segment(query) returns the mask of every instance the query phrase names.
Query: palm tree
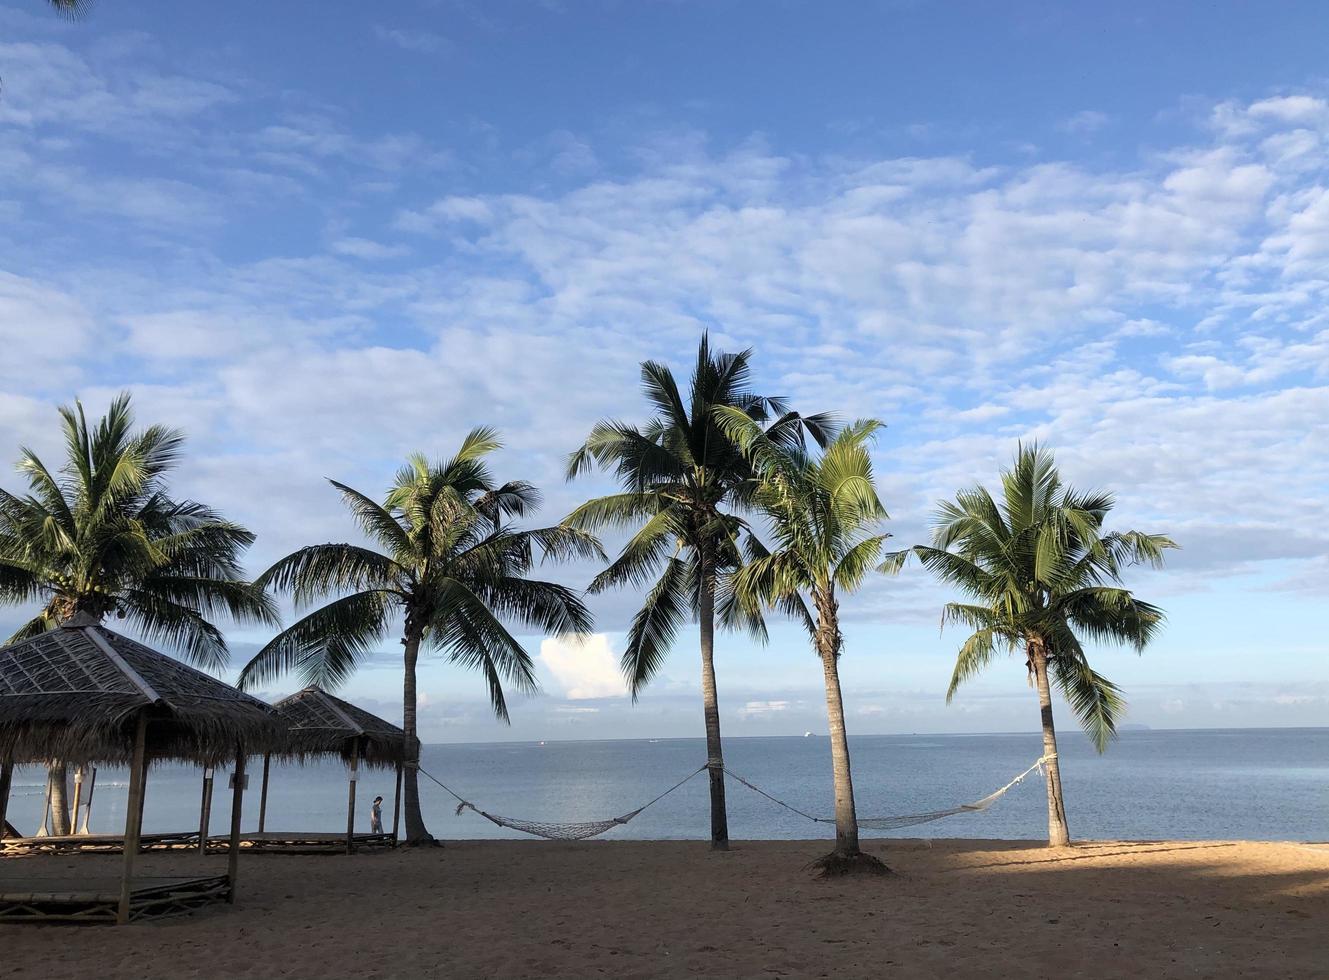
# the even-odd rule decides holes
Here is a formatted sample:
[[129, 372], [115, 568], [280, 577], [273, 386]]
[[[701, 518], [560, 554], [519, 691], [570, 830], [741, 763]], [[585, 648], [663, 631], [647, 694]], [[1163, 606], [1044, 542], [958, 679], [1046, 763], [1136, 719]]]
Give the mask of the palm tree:
[[712, 353], [707, 334], [702, 335], [686, 403], [670, 368], [653, 360], [641, 364], [642, 390], [657, 413], [641, 428], [610, 420], [597, 422], [585, 443], [569, 457], [569, 480], [597, 465], [614, 472], [624, 492], [587, 501], [565, 519], [564, 525], [593, 532], [608, 528], [637, 528], [614, 562], [594, 579], [588, 591], [593, 594], [624, 585], [651, 587], [631, 626], [621, 664], [634, 700], [663, 663], [684, 618], [694, 615], [699, 623], [703, 702], [710, 786], [712, 848], [727, 850], [728, 836], [719, 712], [714, 666], [714, 636], [717, 614], [722, 626], [747, 629], [760, 639], [766, 635], [761, 621], [745, 614], [732, 595], [731, 576], [741, 566], [740, 535], [746, 532], [745, 522], [724, 508], [745, 508], [755, 486], [751, 465], [717, 426], [711, 410], [717, 406], [733, 406], [767, 427], [770, 438], [784, 445], [801, 444], [805, 433], [822, 442], [835, 425], [828, 416], [801, 416], [789, 410], [781, 399], [757, 396], [749, 389], [749, 350], [736, 354]]
[[[78, 613], [100, 622], [113, 612], [144, 636], [179, 648], [191, 663], [216, 671], [229, 659], [225, 638], [212, 620], [223, 613], [241, 622], [277, 623], [272, 603], [244, 580], [239, 558], [255, 539], [252, 533], [199, 503], [169, 497], [165, 479], [180, 457], [184, 439], [179, 431], [155, 425], [134, 433], [129, 394], [121, 394], [95, 426], [89, 426], [81, 403], [60, 409], [66, 447], [64, 466], [55, 475], [31, 449], [22, 448], [18, 467], [27, 479], [30, 492], [22, 497], [0, 489], [0, 603], [41, 602], [41, 610], [8, 640], [14, 642], [51, 630]], [[51, 770], [53, 824], [55, 833], [68, 833], [64, 767], [56, 763]]]
[[856, 592], [868, 574], [881, 564], [887, 533], [873, 533], [887, 514], [875, 490], [868, 444], [882, 423], [868, 418], [844, 428], [819, 456], [773, 443], [743, 412], [723, 407], [716, 412], [722, 428], [752, 462], [761, 479], [753, 499], [770, 524], [770, 553], [752, 555], [735, 577], [734, 590], [744, 606], [772, 606], [791, 614], [807, 628], [823, 671], [834, 779], [836, 848], [818, 863], [828, 875], [856, 872], [884, 873], [885, 865], [861, 851], [838, 665], [844, 642], [839, 620], [839, 595]]
[[[1165, 614], [1121, 587], [1123, 567], [1140, 563], [1161, 567], [1164, 550], [1177, 547], [1167, 536], [1132, 531], [1104, 533], [1103, 525], [1115, 499], [1104, 492], [1081, 493], [1063, 485], [1051, 453], [1036, 444], [1018, 447], [1014, 467], [1002, 473], [1002, 499], [999, 505], [983, 486], [960, 492], [954, 501], [942, 503], [935, 517], [932, 545], [910, 549], [931, 572], [970, 595], [974, 602], [946, 604], [942, 625], [958, 621], [974, 631], [960, 648], [947, 695], [948, 703], [962, 683], [986, 667], [1001, 646], [1024, 655], [1026, 668], [1037, 689], [1041, 716], [1051, 846], [1067, 846], [1070, 841], [1062, 790], [1049, 679], [1054, 680], [1100, 752], [1105, 750], [1125, 705], [1120, 689], [1090, 667], [1081, 639], [1129, 645], [1140, 653], [1161, 628]], [[897, 553], [896, 564], [908, 553]]]
[[419, 798], [416, 669], [422, 645], [441, 651], [453, 662], [482, 672], [497, 718], [508, 721], [504, 683], [530, 694], [538, 690], [532, 659], [502, 621], [509, 620], [553, 634], [589, 633], [592, 621], [577, 593], [562, 585], [529, 579], [536, 548], [547, 558], [606, 558], [593, 536], [567, 527], [520, 530], [510, 520], [528, 514], [540, 501], [538, 490], [523, 481], [496, 485], [484, 459], [500, 446], [491, 428], [476, 428], [467, 435], [454, 458], [433, 466], [420, 456], [412, 456], [398, 475], [383, 504], [341, 483], [330, 481], [366, 535], [381, 549], [334, 543], [307, 546], [276, 562], [256, 583], [290, 595], [301, 609], [328, 595], [340, 594], [275, 636], [243, 669], [239, 685], [247, 688], [294, 670], [310, 683], [332, 688], [344, 682], [401, 621], [404, 652], [403, 727], [406, 736], [405, 789], [406, 843], [432, 843], [422, 817]]

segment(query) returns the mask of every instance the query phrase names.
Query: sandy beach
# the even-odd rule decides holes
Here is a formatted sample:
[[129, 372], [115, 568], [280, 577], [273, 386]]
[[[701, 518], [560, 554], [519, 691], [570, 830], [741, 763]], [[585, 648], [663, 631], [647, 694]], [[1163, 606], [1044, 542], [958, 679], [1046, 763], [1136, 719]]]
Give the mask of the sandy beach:
[[[329, 857], [249, 856], [242, 862], [239, 904], [162, 922], [115, 927], [0, 927], [0, 976], [29, 977], [710, 977], [1025, 976], [1086, 977], [1329, 977], [1329, 846], [1240, 842], [1095, 842], [1059, 853], [1018, 841], [904, 841], [869, 845], [899, 873], [886, 879], [817, 880], [805, 865], [825, 850], [825, 842], [737, 842], [728, 854], [712, 854], [703, 842], [609, 842], [567, 844], [544, 842], [460, 842], [436, 851]], [[87, 856], [24, 858], [0, 863], [0, 874], [115, 873], [118, 858]], [[143, 874], [189, 873], [219, 861], [194, 855], [153, 854], [143, 858]]]

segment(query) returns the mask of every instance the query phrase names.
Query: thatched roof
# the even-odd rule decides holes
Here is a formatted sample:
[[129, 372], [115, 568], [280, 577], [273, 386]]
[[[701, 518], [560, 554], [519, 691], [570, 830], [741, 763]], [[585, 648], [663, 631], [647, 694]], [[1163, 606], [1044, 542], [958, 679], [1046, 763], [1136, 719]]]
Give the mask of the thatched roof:
[[59, 759], [72, 763], [122, 763], [131, 760], [138, 714], [148, 713], [147, 758], [174, 759], [212, 765], [234, 758], [238, 742], [250, 752], [260, 752], [278, 743], [282, 732], [268, 704], [129, 638], [80, 617], [58, 629], [0, 649], [0, 758], [21, 764]]
[[392, 766], [402, 761], [406, 736], [401, 728], [312, 685], [276, 703], [272, 709], [286, 729], [285, 749], [273, 752], [278, 756], [301, 759], [322, 755], [339, 755], [349, 761], [356, 746], [361, 763], [373, 766]]

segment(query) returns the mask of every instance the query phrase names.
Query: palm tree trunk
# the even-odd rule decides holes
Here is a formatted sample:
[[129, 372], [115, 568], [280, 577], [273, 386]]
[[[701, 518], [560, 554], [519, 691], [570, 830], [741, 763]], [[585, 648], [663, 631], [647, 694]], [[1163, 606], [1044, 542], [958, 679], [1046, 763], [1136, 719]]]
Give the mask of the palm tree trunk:
[[[835, 855], [846, 858], [857, 856], [860, 850], [850, 759], [836, 652], [833, 647], [825, 650], [819, 642], [819, 652], [823, 665], [829, 736], [831, 744], [835, 799], [836, 840]], [[830, 629], [837, 632], [833, 624]]]
[[66, 765], [62, 762], [51, 765], [48, 771], [48, 778], [50, 789], [51, 834], [57, 836], [68, 835], [72, 832], [68, 802], [68, 782]]
[[421, 636], [417, 629], [408, 626], [404, 639], [403, 728], [405, 736], [404, 783], [404, 806], [406, 833], [403, 843], [407, 845], [433, 843], [434, 839], [425, 826], [421, 811], [418, 782], [418, 768], [420, 756], [420, 741], [417, 735], [417, 683], [416, 672]]
[[702, 688], [707, 749], [711, 810], [711, 845], [713, 850], [727, 850], [729, 844], [718, 699], [714, 669], [714, 613], [715, 581], [713, 571], [704, 563], [699, 600], [700, 642], [702, 674]]
[[1032, 640], [1028, 646], [1029, 661], [1034, 671], [1040, 706], [1042, 727], [1044, 766], [1047, 791], [1049, 833], [1049, 847], [1062, 847], [1070, 845], [1070, 839], [1063, 798], [1049, 681], [1047, 671], [1047, 658], [1042, 644]]

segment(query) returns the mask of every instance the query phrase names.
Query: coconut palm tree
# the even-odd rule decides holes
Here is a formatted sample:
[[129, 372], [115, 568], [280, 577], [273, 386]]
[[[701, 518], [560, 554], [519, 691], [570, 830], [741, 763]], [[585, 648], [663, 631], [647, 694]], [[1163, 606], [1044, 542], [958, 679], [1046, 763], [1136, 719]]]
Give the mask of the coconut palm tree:
[[751, 465], [717, 426], [711, 409], [731, 405], [767, 426], [770, 439], [785, 445], [803, 444], [805, 434], [823, 442], [835, 424], [825, 415], [803, 416], [789, 410], [782, 399], [758, 396], [749, 389], [749, 350], [736, 354], [712, 353], [707, 334], [702, 335], [686, 401], [669, 367], [651, 360], [641, 364], [641, 385], [656, 414], [641, 428], [610, 419], [595, 424], [586, 442], [569, 457], [567, 477], [572, 479], [597, 465], [616, 474], [623, 492], [587, 501], [565, 519], [564, 525], [594, 532], [609, 528], [637, 529], [613, 563], [594, 579], [588, 591], [593, 594], [624, 585], [651, 587], [631, 625], [621, 664], [634, 700], [663, 663], [685, 617], [695, 617], [699, 623], [703, 704], [710, 786], [712, 848], [727, 850], [728, 838], [719, 711], [714, 666], [714, 636], [717, 614], [722, 627], [746, 629], [760, 639], [766, 635], [761, 620], [745, 614], [733, 597], [730, 579], [742, 562], [739, 538], [748, 530], [741, 518], [726, 510], [745, 508], [756, 485]]
[[330, 481], [364, 532], [380, 550], [349, 543], [311, 545], [278, 560], [255, 583], [291, 596], [299, 609], [330, 595], [337, 595], [275, 636], [243, 669], [239, 685], [249, 688], [293, 670], [310, 683], [331, 688], [343, 683], [400, 622], [404, 650], [403, 723], [407, 746], [404, 772], [406, 843], [432, 843], [422, 817], [418, 789], [417, 662], [422, 646], [443, 652], [452, 662], [480, 671], [486, 682], [492, 707], [499, 720], [508, 721], [504, 684], [530, 694], [538, 689], [531, 657], [503, 622], [508, 620], [552, 634], [586, 634], [592, 621], [578, 594], [565, 586], [529, 578], [537, 548], [545, 558], [606, 558], [593, 536], [567, 527], [520, 530], [511, 521], [532, 511], [541, 497], [532, 485], [514, 481], [497, 486], [484, 460], [500, 446], [492, 429], [476, 428], [467, 435], [456, 455], [439, 465], [413, 455], [398, 475], [383, 504], [341, 483]]
[[[1123, 644], [1142, 652], [1164, 623], [1164, 612], [1122, 588], [1122, 569], [1141, 562], [1160, 568], [1164, 550], [1177, 547], [1169, 537], [1135, 531], [1104, 532], [1104, 523], [1115, 501], [1109, 493], [1081, 493], [1063, 485], [1051, 453], [1034, 444], [1018, 448], [1013, 468], [1003, 472], [1000, 504], [982, 486], [960, 492], [954, 501], [944, 502], [936, 513], [931, 545], [910, 549], [937, 577], [969, 594], [973, 602], [946, 604], [942, 623], [961, 623], [974, 631], [960, 648], [947, 695], [949, 703], [962, 683], [982, 671], [1002, 648], [1023, 654], [1026, 669], [1037, 691], [1041, 715], [1051, 847], [1070, 843], [1061, 782], [1050, 685], [1056, 683], [1100, 753], [1106, 749], [1125, 705], [1120, 689], [1090, 666], [1082, 640]], [[897, 553], [896, 563], [908, 553]]]
[[773, 443], [742, 411], [722, 407], [716, 411], [722, 431], [741, 448], [761, 478], [753, 499], [769, 523], [769, 553], [753, 554], [734, 578], [734, 591], [744, 606], [772, 606], [791, 614], [807, 628], [823, 671], [834, 780], [836, 836], [835, 849], [818, 863], [827, 874], [885, 871], [884, 865], [860, 849], [850, 758], [838, 666], [844, 643], [839, 618], [840, 596], [857, 591], [869, 573], [880, 567], [887, 535], [876, 530], [887, 515], [875, 489], [868, 444], [882, 424], [869, 418], [845, 427], [819, 456]]
[[[12, 643], [55, 628], [78, 613], [99, 622], [114, 613], [147, 638], [178, 648], [190, 662], [213, 671], [225, 666], [228, 656], [225, 638], [212, 620], [223, 614], [242, 622], [277, 623], [273, 605], [244, 580], [240, 560], [255, 535], [200, 503], [170, 498], [165, 480], [180, 458], [184, 439], [179, 431], [154, 425], [135, 433], [129, 394], [121, 394], [95, 426], [89, 424], [81, 403], [60, 409], [65, 443], [65, 460], [57, 475], [31, 449], [23, 448], [18, 465], [30, 488], [24, 497], [0, 490], [0, 603], [41, 602], [40, 610], [9, 639]], [[55, 833], [68, 833], [64, 768], [57, 764], [51, 770], [53, 824]]]

